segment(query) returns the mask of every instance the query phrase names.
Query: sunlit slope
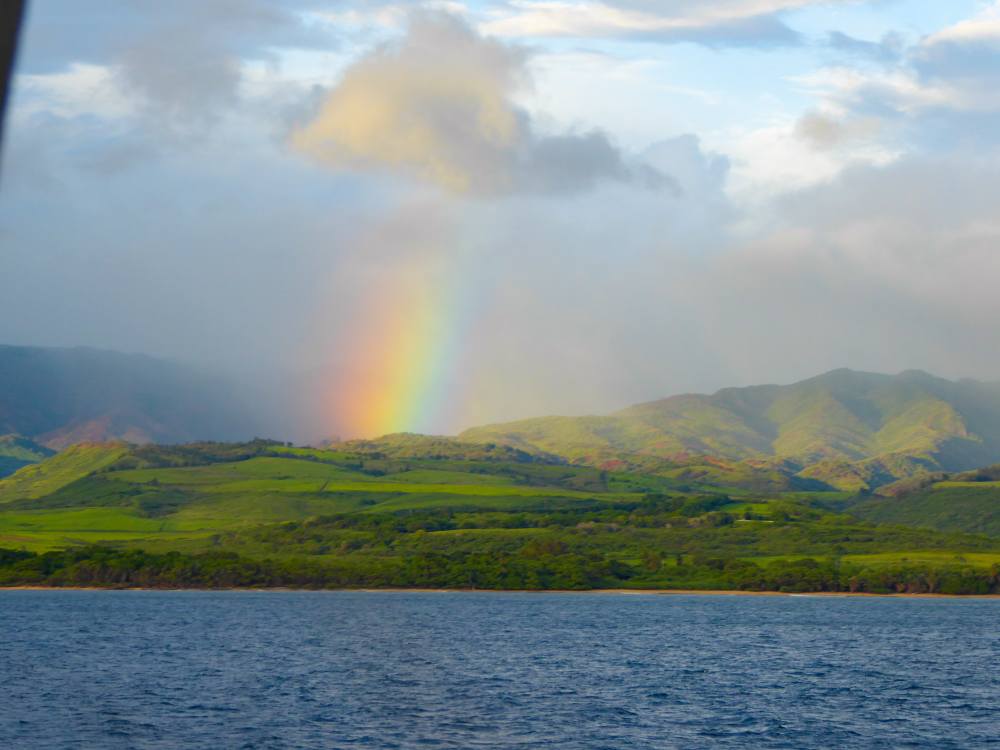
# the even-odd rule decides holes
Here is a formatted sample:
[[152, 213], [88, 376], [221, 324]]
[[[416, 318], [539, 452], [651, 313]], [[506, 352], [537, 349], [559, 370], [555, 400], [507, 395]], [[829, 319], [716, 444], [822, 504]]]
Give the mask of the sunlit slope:
[[[522, 461], [417, 457], [393, 458], [370, 448], [365, 452], [295, 448], [261, 441], [250, 444], [208, 444], [170, 447], [112, 444], [75, 446], [0, 483], [0, 546], [13, 543], [42, 548], [99, 541], [119, 541], [150, 537], [176, 539], [201, 537], [222, 531], [338, 513], [399, 512], [421, 509], [506, 510], [622, 500], [671, 486], [669, 479], [613, 476], [592, 468], [540, 463], [521, 453]], [[483, 453], [481, 446], [473, 446], [476, 455], [514, 455], [507, 449]]]
[[1000, 460], [1000, 386], [969, 381], [951, 382], [915, 370], [895, 376], [839, 370], [792, 385], [728, 388], [711, 395], [684, 395], [638, 405], [605, 417], [548, 417], [468, 429], [459, 436], [463, 441], [504, 443], [528, 450], [544, 450], [576, 461], [603, 462], [627, 453], [675, 459], [698, 453], [736, 461], [746, 460], [787, 462], [804, 477], [856, 490], [929, 469], [963, 470]]
[[576, 465], [508, 447], [399, 434], [382, 440], [339, 444], [329, 449], [297, 447], [261, 440], [241, 444], [207, 443], [174, 446], [109, 444], [75, 446], [0, 484], [0, 584], [339, 586], [468, 586], [480, 588], [576, 588], [609, 587], [758, 588], [792, 590], [894, 590], [982, 593], [994, 585], [1000, 557], [1000, 538], [897, 526], [878, 526], [829, 510], [850, 501], [843, 493], [753, 493], [744, 488], [685, 484], [673, 477]]
[[112, 465], [128, 453], [129, 447], [123, 443], [82, 443], [71, 447], [39, 463], [23, 467], [12, 475], [0, 481], [0, 504], [26, 499], [38, 498], [51, 494], [68, 485]]
[[22, 467], [39, 462], [53, 455], [53, 451], [27, 438], [17, 435], [11, 434], [7, 435], [0, 435], [0, 478], [10, 475]]

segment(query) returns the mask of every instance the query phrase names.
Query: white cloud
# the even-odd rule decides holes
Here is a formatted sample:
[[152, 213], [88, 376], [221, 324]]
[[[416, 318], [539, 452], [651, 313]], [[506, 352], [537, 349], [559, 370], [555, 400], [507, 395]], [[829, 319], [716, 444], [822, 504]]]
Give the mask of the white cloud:
[[40, 112], [46, 112], [61, 117], [69, 118], [87, 115], [114, 119], [128, 117], [136, 112], [135, 101], [121, 86], [115, 70], [111, 66], [82, 63], [73, 63], [63, 72], [44, 74], [20, 74], [15, 81], [17, 94], [15, 115], [21, 117]]
[[640, 2], [625, 0], [574, 2], [562, 0], [513, 0], [509, 10], [495, 12], [493, 19], [484, 23], [483, 30], [492, 34], [515, 37], [627, 37], [667, 41], [693, 40], [713, 44], [791, 41], [797, 36], [776, 17], [783, 12], [818, 4], [821, 0], [696, 0]]
[[925, 46], [933, 46], [937, 44], [952, 42], [966, 43], [971, 42], [979, 42], [996, 43], [1000, 42], [1000, 2], [994, 2], [977, 13], [974, 17], [957, 23], [928, 36], [924, 42]]
[[[908, 149], [961, 147], [991, 148], [1000, 147], [1000, 3], [992, 3], [975, 16], [926, 36], [901, 51], [894, 65], [876, 70], [865, 67], [830, 67], [795, 80], [820, 101], [818, 111], [822, 120], [814, 120], [811, 125], [823, 125], [847, 138], [875, 140], [875, 136], [890, 149], [899, 143]], [[799, 132], [808, 136], [818, 131], [805, 121]]]
[[527, 84], [526, 51], [480, 36], [462, 20], [446, 14], [419, 14], [412, 16], [406, 35], [400, 40], [378, 48], [351, 65], [329, 93], [316, 116], [292, 134], [292, 145], [303, 153], [336, 170], [374, 171], [417, 178], [458, 193], [499, 194], [514, 192], [570, 192], [588, 188], [600, 180], [635, 181], [654, 187], [665, 180], [649, 167], [629, 165], [604, 133], [595, 131], [540, 136], [527, 112], [515, 106], [514, 95]]

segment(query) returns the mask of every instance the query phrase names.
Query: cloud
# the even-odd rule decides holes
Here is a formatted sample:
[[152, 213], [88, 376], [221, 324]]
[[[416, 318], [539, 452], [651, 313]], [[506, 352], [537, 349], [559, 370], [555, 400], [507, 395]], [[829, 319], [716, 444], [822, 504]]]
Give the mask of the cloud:
[[724, 364], [742, 382], [758, 381], [775, 362], [786, 379], [842, 365], [888, 372], [917, 366], [947, 376], [972, 376], [995, 380], [1000, 369], [993, 322], [1000, 313], [1000, 301], [994, 289], [1000, 263], [996, 249], [1000, 240], [1000, 203], [994, 186], [1000, 181], [1000, 161], [946, 158], [908, 157], [883, 167], [854, 166], [829, 183], [788, 195], [775, 205], [772, 228], [746, 242], [735, 245], [689, 276], [684, 293], [706, 313], [705, 324]]
[[[147, 3], [130, 0], [88, 0], [85, 4], [72, 0], [40, 0], [29, 4], [29, 13], [19, 49], [18, 70], [27, 73], [48, 73], [63, 70], [74, 62], [109, 64], [130, 48], [161, 33], [170, 38], [180, 30], [197, 35], [203, 33], [214, 37], [218, 49], [245, 59], [266, 56], [270, 49], [284, 47], [308, 48], [330, 46], [331, 40], [328, 30], [307, 23], [307, 12], [325, 4], [320, 0], [175, 0], [168, 3]], [[183, 47], [177, 47], [174, 61], [179, 61]]]
[[182, 130], [214, 121], [238, 101], [245, 63], [252, 60], [272, 60], [276, 49], [330, 47], [338, 40], [329, 30], [307, 22], [305, 13], [314, 3], [309, 0], [286, 2], [279, 0], [173, 0], [163, 3], [137, 3], [126, 0], [89, 0], [85, 4], [68, 0], [45, 0], [31, 3], [17, 70], [23, 75], [42, 77], [85, 67], [107, 71], [136, 109], [145, 110], [147, 127]]
[[669, 43], [678, 42], [693, 42], [711, 46], [772, 46], [798, 43], [801, 37], [781, 20], [781, 13], [821, 3], [817, 0], [614, 0], [580, 2], [569, 2], [565, 0], [513, 0], [482, 27], [489, 33], [515, 37], [532, 37], [615, 38]]
[[[927, 150], [1000, 146], [1000, 2], [994, 2], [973, 17], [929, 35], [900, 50], [894, 63], [879, 71], [847, 66], [829, 68], [800, 80], [821, 99], [821, 120], [812, 112], [800, 123], [798, 132], [824, 148], [830, 139], [821, 136], [824, 128], [829, 135], [862, 134], [869, 137], [877, 130], [885, 142], [893, 140], [907, 144], [910, 149]], [[867, 43], [840, 38], [840, 47], [867, 51], [871, 57], [880, 54]], [[892, 55], [885, 55], [881, 62], [892, 63]]]
[[905, 45], [902, 36], [894, 32], [888, 32], [877, 42], [859, 39], [839, 31], [832, 31], [828, 33], [827, 43], [831, 49], [852, 56], [869, 59], [876, 62], [887, 63], [899, 62]]
[[[183, 27], [176, 27], [143, 39], [125, 50], [117, 63], [126, 89], [141, 96], [156, 109], [157, 116], [176, 121], [215, 116], [235, 103], [241, 78], [240, 59], [218, 45], [217, 40], [200, 28], [193, 32]], [[184, 54], [177, 54], [183, 48]]]
[[[269, 74], [267, 40], [305, 46], [296, 18], [317, 9], [302, 1], [236, 4], [267, 12], [232, 25], [210, 18], [183, 75], [196, 78], [200, 59], [210, 68], [188, 96], [168, 69], [188, 16], [228, 6], [216, 3], [181, 4], [91, 0], [95, 34], [108, 25], [101, 50], [79, 28], [83, 3], [37, 2], [25, 46], [36, 50], [20, 77], [0, 205], [0, 339], [12, 342], [102, 346], [227, 365], [241, 378], [262, 377], [271, 368], [312, 371], [318, 393], [278, 372], [263, 395], [285, 419], [278, 434], [299, 439], [331, 431], [315, 406], [332, 382], [325, 364], [350, 365], [367, 310], [401, 309], [393, 284], [412, 283], [434, 300], [446, 287], [467, 293], [445, 305], [462, 361], [443, 375], [455, 412], [436, 418], [435, 432], [524, 415], [599, 412], [676, 392], [799, 378], [838, 366], [888, 371], [917, 367], [948, 375], [997, 379], [1000, 361], [997, 345], [1000, 152], [984, 118], [993, 116], [991, 27], [984, 16], [912, 43], [894, 63], [842, 40], [835, 67], [798, 82], [818, 101], [800, 122], [772, 99], [746, 116], [723, 97], [711, 104], [719, 131], [664, 138], [659, 133], [685, 132], [664, 102], [623, 75], [593, 97], [617, 115], [601, 120], [572, 105], [560, 116], [614, 123], [616, 135], [642, 120], [642, 141], [660, 140], [629, 158], [602, 132], [559, 132], [525, 110], [526, 50], [474, 33], [460, 21], [434, 16], [374, 31], [363, 42], [391, 40], [363, 56], [327, 88], [314, 88], [316, 69]], [[704, 19], [712, 8], [746, 12], [751, 3], [605, 3], [623, 10]], [[149, 157], [157, 116], [181, 128], [212, 124], [206, 135]], [[316, 139], [296, 146], [335, 169], [321, 170], [273, 137], [281, 126]], [[664, 65], [649, 75], [665, 85], [693, 83]], [[398, 189], [399, 175], [444, 186], [446, 190]], [[745, 56], [723, 55], [719, 71], [738, 77]], [[40, 33], [56, 44], [44, 66], [31, 36]], [[286, 97], [249, 94], [252, 75], [264, 90], [283, 86]], [[549, 87], [532, 100], [531, 112], [545, 112]], [[291, 27], [270, 13], [294, 9]], [[502, 18], [530, 7], [506, 4]], [[154, 15], [140, 22], [127, 9]]]
[[875, 139], [881, 128], [880, 119], [872, 117], [859, 117], [848, 120], [843, 120], [817, 112], [811, 112], [803, 116], [797, 121], [795, 129], [798, 136], [808, 141], [815, 147], [822, 149], [836, 148], [848, 144]]
[[923, 80], [949, 82], [958, 85], [964, 82], [977, 87], [985, 83], [996, 83], [1000, 77], [1000, 1], [984, 10], [975, 17], [946, 28], [925, 38], [913, 52], [911, 63]]
[[294, 132], [290, 141], [297, 150], [334, 169], [402, 174], [424, 180], [456, 193], [499, 194], [518, 192], [572, 192], [586, 189], [603, 180], [635, 183], [654, 188], [667, 185], [669, 180], [650, 167], [630, 164], [601, 131], [550, 135], [538, 133], [529, 114], [514, 104], [515, 93], [527, 85], [526, 50], [477, 35], [463, 20], [443, 13], [413, 14], [406, 35], [400, 40], [381, 47], [354, 63], [330, 92], [315, 118]]

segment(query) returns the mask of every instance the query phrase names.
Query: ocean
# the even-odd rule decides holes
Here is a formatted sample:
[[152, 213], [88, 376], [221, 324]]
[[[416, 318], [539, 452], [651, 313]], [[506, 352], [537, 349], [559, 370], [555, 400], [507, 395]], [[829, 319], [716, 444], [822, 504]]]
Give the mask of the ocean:
[[1000, 747], [1000, 600], [508, 593], [304, 592], [0, 591], [0, 748], [40, 748], [533, 748], [596, 750], [647, 748], [929, 748]]

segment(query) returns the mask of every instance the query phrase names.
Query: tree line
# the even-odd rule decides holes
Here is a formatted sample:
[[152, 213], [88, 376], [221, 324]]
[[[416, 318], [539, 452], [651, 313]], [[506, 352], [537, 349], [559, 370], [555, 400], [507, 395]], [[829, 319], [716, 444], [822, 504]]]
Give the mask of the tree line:
[[117, 588], [250, 588], [258, 587], [335, 588], [422, 587], [495, 590], [579, 590], [626, 587], [763, 591], [976, 594], [1000, 593], [1000, 567], [978, 568], [960, 563], [940, 564], [906, 563], [878, 566], [862, 566], [817, 559], [778, 560], [763, 565], [749, 560], [684, 556], [668, 565], [654, 551], [631, 563], [604, 554], [574, 552], [557, 540], [538, 540], [513, 553], [497, 554], [468, 552], [411, 554], [406, 556], [317, 558], [252, 559], [227, 550], [190, 554], [178, 552], [153, 553], [142, 550], [92, 546], [41, 553], [0, 548], [0, 586], [35, 585], [58, 587], [87, 586]]

